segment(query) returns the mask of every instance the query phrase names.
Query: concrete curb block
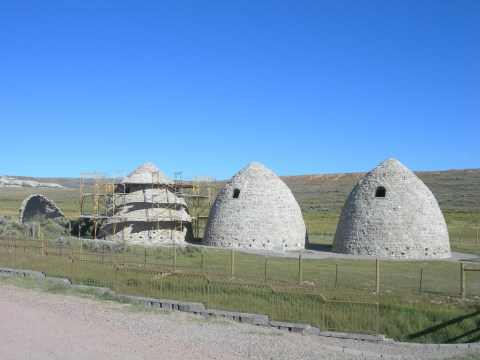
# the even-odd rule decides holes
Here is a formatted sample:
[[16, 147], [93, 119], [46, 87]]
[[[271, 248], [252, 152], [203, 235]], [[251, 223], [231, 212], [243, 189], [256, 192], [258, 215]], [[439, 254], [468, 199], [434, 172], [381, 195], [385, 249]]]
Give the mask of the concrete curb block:
[[131, 296], [127, 295], [125, 297], [136, 303], [147, 306], [168, 310], [174, 310], [193, 313], [197, 313], [201, 312], [205, 310], [203, 304], [199, 303], [187, 302], [167, 300], [163, 300], [154, 298], [141, 297], [135, 296]]
[[476, 343], [471, 343], [449, 344], [430, 344], [416, 343], [400, 342], [396, 342], [390, 339], [387, 339], [397, 344], [399, 344], [410, 347], [419, 347], [432, 349], [451, 348], [465, 349], [472, 348], [476, 348], [480, 349], [480, 342]]
[[386, 338], [385, 335], [371, 335], [367, 334], [349, 333], [333, 332], [323, 331], [325, 332], [320, 331], [319, 334], [321, 336], [339, 338], [359, 340], [373, 342], [392, 342], [393, 340]]
[[211, 309], [207, 310], [202, 303], [186, 302], [149, 298], [134, 296], [126, 296], [128, 299], [141, 305], [154, 307], [167, 310], [172, 310], [185, 312], [203, 316], [208, 316], [226, 318], [238, 322], [259, 325], [269, 325], [268, 315], [264, 315], [245, 313], [224, 311]]
[[248, 313], [244, 313], [225, 311], [209, 309], [204, 311], [198, 314], [200, 315], [218, 317], [230, 319], [238, 322], [256, 325], [265, 326], [269, 326], [269, 320], [267, 315], [254, 314]]
[[15, 269], [10, 268], [0, 267], [0, 275], [9, 276], [15, 276], [30, 277], [41, 278], [45, 278], [45, 276], [42, 272], [38, 271]]
[[309, 330], [313, 327], [311, 325], [307, 324], [291, 323], [274, 321], [270, 321], [269, 324], [272, 327], [279, 328], [277, 329], [283, 330], [287, 330], [293, 332], [305, 333], [303, 332]]

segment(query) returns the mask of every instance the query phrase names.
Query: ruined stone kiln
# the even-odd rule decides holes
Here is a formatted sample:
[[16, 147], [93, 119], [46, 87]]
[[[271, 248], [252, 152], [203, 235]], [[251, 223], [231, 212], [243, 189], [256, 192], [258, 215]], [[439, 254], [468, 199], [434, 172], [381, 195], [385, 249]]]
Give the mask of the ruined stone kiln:
[[445, 258], [451, 256], [448, 231], [443, 215], [433, 194], [428, 188], [416, 175], [395, 159], [387, 159], [367, 174], [354, 188], [347, 199], [342, 211], [333, 243], [333, 252], [380, 257], [422, 259]]
[[100, 233], [104, 233], [107, 240], [122, 240], [128, 243], [147, 245], [176, 244], [184, 244], [186, 239], [191, 235], [191, 219], [184, 199], [178, 196], [178, 189], [172, 180], [171, 180], [154, 165], [150, 163], [145, 163], [125, 177], [116, 189], [110, 205], [110, 212], [114, 214], [106, 219]]
[[22, 203], [20, 208], [19, 213], [18, 223], [22, 224], [24, 222], [34, 219], [35, 216], [42, 216], [46, 218], [53, 218], [64, 217], [63, 212], [57, 207], [53, 201], [40, 194], [35, 194], [26, 198]]
[[260, 163], [256, 162], [247, 166], [237, 173], [218, 194], [210, 213], [203, 240], [203, 245], [237, 248], [272, 250], [281, 248], [285, 250], [304, 249], [306, 229], [300, 208], [291, 191], [284, 182], [271, 171]]

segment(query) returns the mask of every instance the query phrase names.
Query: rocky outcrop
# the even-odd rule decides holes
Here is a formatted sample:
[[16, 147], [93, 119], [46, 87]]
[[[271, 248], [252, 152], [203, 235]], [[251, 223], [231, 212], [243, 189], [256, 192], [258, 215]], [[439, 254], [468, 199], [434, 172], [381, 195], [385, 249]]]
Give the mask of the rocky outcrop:
[[20, 224], [24, 222], [28, 221], [32, 219], [36, 216], [42, 216], [46, 218], [51, 218], [64, 217], [63, 212], [50, 200], [42, 195], [35, 194], [30, 196], [23, 201], [21, 207], [19, 211], [19, 217], [18, 221]]
[[0, 187], [13, 187], [18, 188], [22, 187], [31, 188], [64, 188], [64, 187], [58, 184], [52, 183], [40, 183], [36, 181], [19, 179], [12, 177], [8, 176], [0, 175]]

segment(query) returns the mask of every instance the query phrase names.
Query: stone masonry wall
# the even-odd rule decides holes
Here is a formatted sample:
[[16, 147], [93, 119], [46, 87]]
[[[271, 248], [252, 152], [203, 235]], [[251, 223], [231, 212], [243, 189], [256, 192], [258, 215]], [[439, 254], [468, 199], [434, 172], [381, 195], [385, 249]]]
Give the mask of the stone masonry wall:
[[333, 243], [333, 251], [339, 253], [366, 255], [381, 257], [408, 258], [416, 259], [431, 258], [443, 258], [451, 256], [448, 232], [443, 215], [434, 196], [425, 184], [412, 172], [395, 159], [388, 159], [370, 172], [354, 187], [343, 208]]
[[38, 215], [48, 218], [64, 217], [63, 212], [50, 200], [42, 195], [37, 194], [30, 196], [23, 201], [19, 211], [19, 217], [18, 222], [22, 223], [31, 219]]
[[203, 241], [205, 245], [237, 248], [260, 249], [272, 250], [275, 246], [290, 250], [304, 248], [305, 242], [306, 229], [300, 208], [291, 191], [281, 179], [261, 164], [254, 163], [249, 165], [236, 174], [232, 179], [219, 193], [211, 210]]

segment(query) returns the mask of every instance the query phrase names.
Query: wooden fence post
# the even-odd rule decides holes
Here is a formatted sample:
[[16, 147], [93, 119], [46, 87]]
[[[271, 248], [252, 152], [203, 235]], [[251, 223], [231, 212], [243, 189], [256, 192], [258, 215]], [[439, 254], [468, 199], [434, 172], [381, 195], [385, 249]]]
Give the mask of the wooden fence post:
[[376, 287], [375, 291], [378, 295], [379, 292], [380, 286], [380, 262], [378, 258], [376, 260]]
[[235, 256], [234, 250], [231, 250], [231, 276], [233, 277], [235, 273], [235, 266], [234, 262]]
[[339, 260], [337, 257], [336, 261], [335, 270], [335, 289], [337, 288], [338, 280], [338, 272], [339, 264]]
[[423, 267], [421, 267], [420, 272], [420, 279], [419, 290], [419, 294], [420, 296], [422, 292], [423, 276]]
[[173, 272], [177, 271], [176, 270], [176, 246], [174, 246], [173, 249]]
[[161, 300], [163, 297], [164, 290], [163, 285], [164, 285], [163, 278], [163, 273], [160, 272], [159, 274], [160, 276], [160, 292], [159, 296]]
[[211, 308], [210, 307], [211, 302], [210, 297], [211, 297], [210, 286], [210, 280], [206, 275], [205, 277], [207, 280], [207, 309]]
[[114, 266], [116, 270], [115, 277], [115, 290], [118, 294], [119, 290], [120, 274], [120, 270], [119, 266], [117, 262], [117, 260], [115, 260], [115, 262]]
[[74, 258], [71, 254], [70, 256], [71, 264], [71, 284], [72, 284], [76, 283], [74, 281], [74, 262], [75, 264]]
[[267, 280], [267, 263], [268, 255], [265, 255], [264, 270], [264, 279], [266, 283]]
[[463, 263], [461, 263], [461, 269], [460, 267], [461, 275], [461, 299], [465, 299], [465, 264]]
[[325, 312], [326, 300], [324, 299], [322, 299], [322, 326], [321, 331], [325, 331]]
[[14, 269], [16, 269], [17, 261], [16, 262], [17, 254], [17, 239], [15, 239], [14, 244]]
[[276, 307], [275, 300], [276, 294], [275, 290], [271, 285], [270, 287], [271, 301], [270, 318], [271, 320], [269, 321], [274, 321], [275, 319], [276, 314], [275, 313], [275, 305]]
[[303, 282], [303, 277], [302, 260], [302, 254], [299, 254], [299, 265], [298, 263], [299, 269], [299, 281], [298, 279], [299, 284], [302, 284]]
[[45, 245], [43, 241], [43, 240], [41, 241], [42, 253], [43, 270], [43, 272], [46, 277], [46, 261], [45, 263], [46, 257]]

